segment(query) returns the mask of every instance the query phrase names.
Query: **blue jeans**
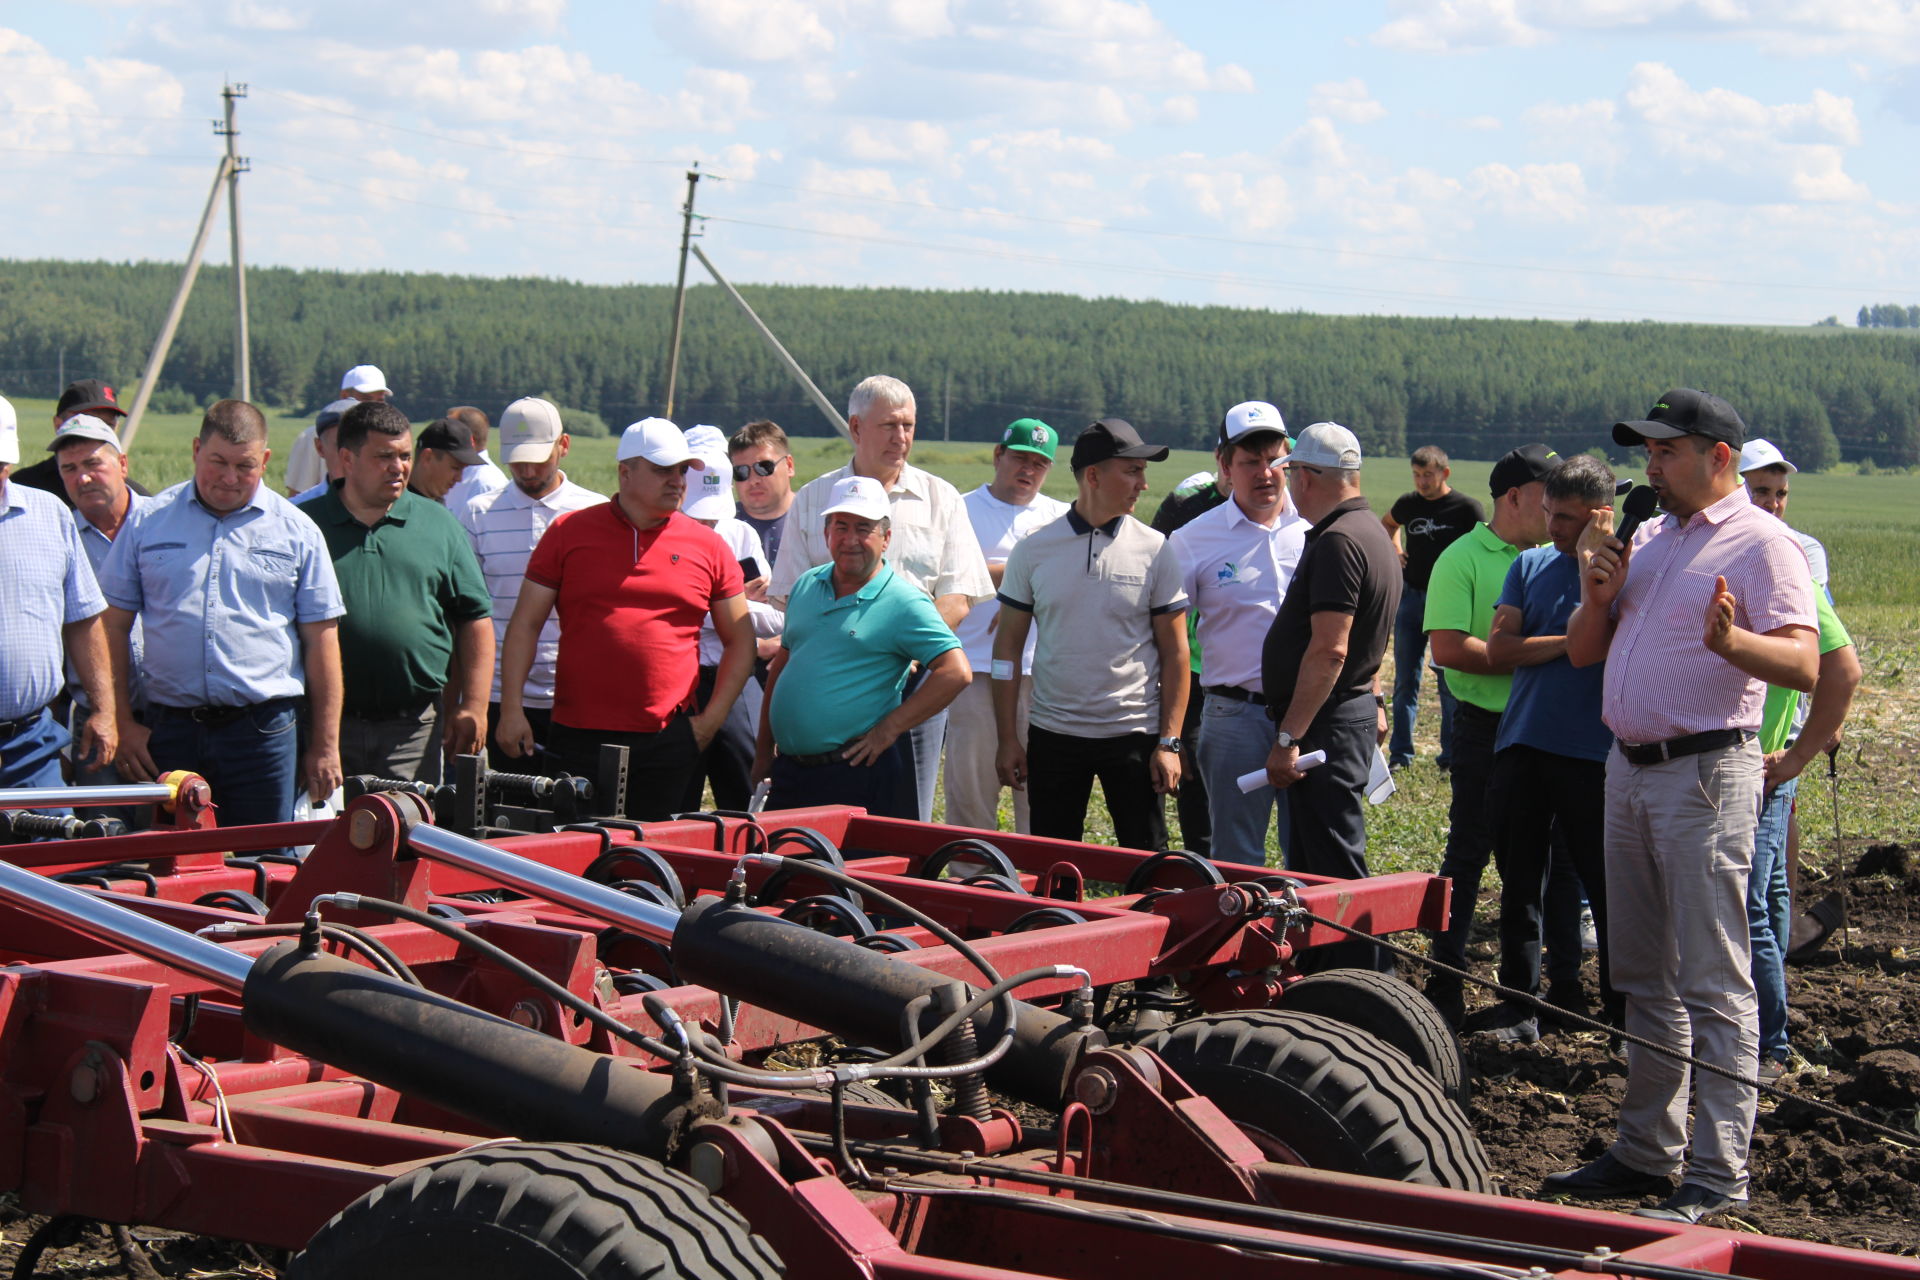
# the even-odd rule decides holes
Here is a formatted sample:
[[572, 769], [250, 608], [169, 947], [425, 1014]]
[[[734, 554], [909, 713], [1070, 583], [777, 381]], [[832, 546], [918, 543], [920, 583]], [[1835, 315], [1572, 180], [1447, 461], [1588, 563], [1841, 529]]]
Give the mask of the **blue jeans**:
[[222, 827], [287, 822], [292, 819], [297, 759], [297, 700], [285, 698], [267, 701], [250, 708], [230, 722], [219, 725], [205, 724], [158, 706], [148, 709], [150, 729], [149, 751], [160, 773], [182, 768], [202, 775], [211, 787], [218, 824]]
[[[28, 727], [0, 743], [0, 787], [11, 789], [58, 787], [63, 786], [59, 752], [68, 740], [68, 735], [50, 711], [43, 709]], [[54, 816], [68, 816], [71, 811], [67, 808], [47, 808], [31, 811]]]
[[[1393, 632], [1395, 675], [1392, 697], [1392, 722], [1388, 753], [1390, 765], [1398, 767], [1411, 763], [1414, 756], [1413, 734], [1418, 714], [1418, 696], [1428, 637], [1423, 627], [1426, 591], [1405, 587], [1395, 619]], [[1438, 765], [1443, 768], [1451, 766], [1455, 700], [1448, 689], [1444, 677], [1437, 675], [1441, 713]]]
[[[914, 817], [923, 822], [931, 822], [949, 714], [945, 708], [908, 732], [908, 763], [915, 792], [917, 812], [898, 816]], [[902, 702], [911, 697], [925, 677], [927, 668], [921, 667], [910, 676], [902, 690]]]
[[1238, 776], [1264, 766], [1277, 732], [1264, 707], [1208, 693], [1204, 698], [1196, 755], [1207, 798], [1212, 837], [1211, 857], [1264, 867], [1267, 862], [1267, 831], [1277, 809], [1279, 839], [1283, 857], [1288, 838], [1288, 793], [1264, 786], [1244, 795], [1235, 783]]
[[1796, 776], [1765, 794], [1756, 831], [1754, 858], [1748, 884], [1747, 903], [1752, 972], [1759, 1008], [1760, 1057], [1785, 1060], [1788, 1055], [1784, 954], [1791, 921], [1791, 902], [1786, 853], [1788, 827], [1799, 780]]

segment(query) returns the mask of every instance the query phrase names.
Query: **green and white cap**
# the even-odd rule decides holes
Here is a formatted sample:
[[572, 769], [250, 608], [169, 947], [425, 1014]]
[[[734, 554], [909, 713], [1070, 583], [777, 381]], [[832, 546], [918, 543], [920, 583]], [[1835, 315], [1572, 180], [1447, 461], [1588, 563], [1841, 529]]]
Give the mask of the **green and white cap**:
[[1045, 423], [1035, 418], [1021, 418], [1009, 424], [1004, 431], [1001, 444], [1009, 450], [1028, 452], [1043, 456], [1050, 462], [1054, 460], [1057, 446], [1057, 433]]

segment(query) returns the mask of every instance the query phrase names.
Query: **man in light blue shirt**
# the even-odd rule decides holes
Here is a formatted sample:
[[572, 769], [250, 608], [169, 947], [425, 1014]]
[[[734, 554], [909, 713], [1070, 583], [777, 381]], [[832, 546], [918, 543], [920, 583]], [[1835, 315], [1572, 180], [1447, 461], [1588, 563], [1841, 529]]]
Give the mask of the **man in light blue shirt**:
[[336, 619], [346, 611], [323, 538], [311, 520], [262, 484], [269, 455], [265, 419], [251, 404], [225, 399], [208, 410], [193, 448], [193, 478], [162, 493], [130, 518], [101, 567], [116, 680], [123, 694], [130, 632], [137, 616], [144, 625], [148, 726], [138, 725], [122, 710], [118, 767], [130, 779], [146, 780], [173, 769], [195, 770], [211, 783], [222, 826], [287, 821], [293, 811], [298, 708], [303, 695], [308, 699], [310, 741], [298, 772], [312, 798], [325, 799], [341, 782], [338, 742], [342, 687]]
[[63, 657], [74, 662], [96, 712], [84, 722], [76, 747], [77, 761], [111, 758], [116, 748], [113, 694], [100, 618], [104, 603], [68, 512], [54, 497], [7, 479], [19, 458], [17, 420], [11, 404], [0, 397], [0, 601], [0, 673], [0, 788], [58, 786], [62, 782], [59, 753], [68, 736], [48, 709], [63, 685]]

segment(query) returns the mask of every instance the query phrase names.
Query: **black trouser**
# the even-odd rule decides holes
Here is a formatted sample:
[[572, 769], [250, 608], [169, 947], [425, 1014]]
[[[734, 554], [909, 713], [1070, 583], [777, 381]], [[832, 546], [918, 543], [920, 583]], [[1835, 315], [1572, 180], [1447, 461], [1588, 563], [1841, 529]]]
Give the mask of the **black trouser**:
[[[756, 725], [752, 723], [744, 697], [737, 695], [713, 740], [701, 754], [690, 778], [680, 809], [691, 813], [702, 809], [706, 784], [711, 783], [716, 809], [746, 810], [751, 798], [752, 786], [750, 775], [755, 748]], [[701, 666], [694, 701], [704, 709], [712, 696], [719, 667]]]
[[1181, 781], [1176, 791], [1176, 810], [1182, 833], [1182, 848], [1209, 857], [1212, 843], [1209, 804], [1204, 775], [1198, 766], [1197, 745], [1204, 699], [1200, 674], [1191, 672], [1189, 694], [1181, 730], [1181, 735], [1185, 748]]
[[628, 777], [624, 817], [639, 821], [660, 821], [679, 811], [689, 777], [699, 758], [689, 716], [678, 713], [657, 733], [644, 733], [577, 729], [555, 722], [551, 725], [550, 750], [567, 772], [592, 779], [597, 774], [600, 748], [604, 743], [628, 747]]
[[[1307, 874], [1356, 879], [1367, 876], [1365, 827], [1366, 787], [1377, 745], [1377, 707], [1369, 692], [1323, 709], [1301, 741], [1301, 751], [1325, 750], [1326, 762], [1310, 770], [1287, 790], [1290, 836], [1286, 849], [1287, 869]], [[1301, 967], [1311, 972], [1340, 966], [1392, 970], [1391, 956], [1371, 943], [1355, 939], [1305, 952]]]
[[[1452, 795], [1449, 811], [1449, 831], [1439, 874], [1452, 880], [1450, 921], [1447, 929], [1433, 938], [1432, 957], [1441, 963], [1461, 969], [1468, 968], [1466, 952], [1481, 879], [1493, 849], [1492, 827], [1489, 821], [1487, 794], [1494, 758], [1494, 745], [1500, 725], [1500, 715], [1461, 699], [1455, 709], [1450, 779]], [[1434, 975], [1441, 982], [1457, 981], [1444, 974]]]
[[1055, 733], [1030, 723], [1026, 747], [1031, 828], [1034, 835], [1079, 841], [1084, 838], [1084, 823], [1093, 781], [1098, 777], [1114, 827], [1117, 846], [1156, 851], [1166, 849], [1167, 835], [1162, 796], [1154, 790], [1150, 762], [1158, 740], [1152, 733], [1136, 733], [1104, 738], [1086, 738]]
[[1625, 1006], [1609, 982], [1604, 843], [1605, 763], [1569, 757], [1518, 744], [1497, 753], [1487, 802], [1494, 819], [1494, 856], [1502, 881], [1500, 920], [1500, 983], [1535, 996], [1539, 995], [1543, 905], [1549, 870], [1549, 828], [1564, 839], [1593, 911], [1599, 942], [1599, 968], [1603, 1008], [1617, 1027]]
[[[532, 756], [514, 756], [507, 753], [497, 736], [502, 704], [494, 702], [489, 705], [489, 724], [486, 748], [488, 768], [495, 771], [553, 777], [564, 775], [568, 770], [553, 753], [550, 746], [552, 729], [550, 709], [524, 707], [523, 712], [529, 724], [534, 740], [534, 750]], [[579, 775], [592, 779], [597, 775], [597, 770], [589, 770]]]

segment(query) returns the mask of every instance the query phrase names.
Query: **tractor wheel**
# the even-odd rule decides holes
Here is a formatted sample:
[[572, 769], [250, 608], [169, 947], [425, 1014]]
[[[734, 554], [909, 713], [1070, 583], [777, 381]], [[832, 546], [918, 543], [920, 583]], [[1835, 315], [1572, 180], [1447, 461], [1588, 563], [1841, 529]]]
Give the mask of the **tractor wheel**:
[[1445, 1093], [1464, 1109], [1470, 1098], [1465, 1057], [1458, 1038], [1438, 1009], [1422, 993], [1393, 975], [1365, 969], [1341, 968], [1309, 976], [1283, 989], [1279, 1007], [1283, 1011], [1322, 1015], [1371, 1033], [1408, 1057], [1416, 1065], [1429, 1072]]
[[1493, 1190], [1487, 1158], [1464, 1113], [1427, 1073], [1373, 1035], [1321, 1015], [1254, 1009], [1191, 1019], [1140, 1043], [1161, 1057], [1190, 1086], [1211, 1100], [1276, 1162], [1479, 1192]]
[[782, 1264], [734, 1208], [711, 1197], [695, 1180], [643, 1157], [602, 1147], [555, 1143], [510, 1142], [484, 1146], [411, 1171], [360, 1197], [323, 1226], [285, 1272], [289, 1280], [471, 1280], [477, 1276], [512, 1276], [519, 1280], [609, 1280], [648, 1277], [658, 1280], [758, 1280], [782, 1275]]

